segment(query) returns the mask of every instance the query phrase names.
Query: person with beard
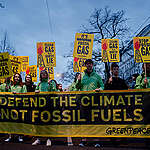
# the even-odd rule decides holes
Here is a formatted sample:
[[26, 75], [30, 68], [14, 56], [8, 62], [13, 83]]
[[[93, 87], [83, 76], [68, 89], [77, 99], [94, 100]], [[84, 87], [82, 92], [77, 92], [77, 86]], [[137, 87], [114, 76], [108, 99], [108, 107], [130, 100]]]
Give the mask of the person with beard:
[[93, 61], [91, 59], [87, 59], [85, 62], [86, 69], [83, 73], [83, 74], [78, 75], [77, 80], [76, 87], [78, 91], [88, 91], [95, 90], [97, 91], [102, 90], [104, 89], [104, 85], [101, 77], [94, 71], [93, 66]]
[[118, 75], [119, 75], [119, 67], [117, 63], [112, 63], [111, 66], [111, 68], [110, 68], [112, 76], [106, 81], [104, 88], [106, 90], [127, 90], [128, 88], [127, 83], [126, 85], [125, 80], [121, 79]]
[[[104, 89], [104, 85], [101, 77], [94, 71], [93, 66], [93, 61], [91, 59], [87, 59], [85, 62], [86, 70], [82, 73], [84, 74], [79, 74], [77, 78], [76, 85], [76, 89], [79, 91], [90, 91], [92, 90], [99, 91]], [[82, 147], [88, 142], [86, 142], [86, 138], [82, 138], [82, 140], [80, 144], [78, 145]], [[99, 144], [99, 143], [98, 139], [93, 139], [94, 142], [96, 142], [94, 146], [96, 147], [100, 147], [103, 145]], [[86, 115], [87, 115], [88, 111], [83, 109], [85, 108], [82, 108], [80, 109], [84, 112], [81, 114]]]

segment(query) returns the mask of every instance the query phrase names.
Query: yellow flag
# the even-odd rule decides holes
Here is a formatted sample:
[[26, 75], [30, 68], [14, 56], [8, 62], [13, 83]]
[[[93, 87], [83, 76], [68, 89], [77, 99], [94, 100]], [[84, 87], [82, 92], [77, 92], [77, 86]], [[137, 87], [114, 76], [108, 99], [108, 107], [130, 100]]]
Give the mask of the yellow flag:
[[51, 66], [55, 67], [56, 65], [56, 55], [55, 46], [55, 42], [38, 42], [37, 45], [37, 63], [38, 67], [51, 67]]
[[29, 56], [19, 56], [21, 61], [21, 70], [22, 72], [26, 72], [27, 68], [29, 65]]
[[142, 62], [150, 62], [150, 37], [135, 37], [133, 38], [134, 52], [134, 58], [135, 62], [139, 63]]
[[13, 73], [13, 75], [16, 73], [20, 73], [21, 71], [21, 60], [19, 56], [12, 56], [10, 55], [11, 64]]
[[102, 62], [118, 62], [120, 61], [119, 54], [119, 39], [102, 39], [101, 47], [102, 51]]
[[10, 60], [9, 53], [7, 52], [5, 53], [0, 53], [0, 79], [4, 79], [8, 77], [11, 77], [13, 74], [11, 66], [11, 61]]
[[92, 57], [93, 42], [94, 38], [94, 34], [78, 33], [76, 33], [75, 37], [74, 48], [73, 57], [88, 59], [91, 59]]

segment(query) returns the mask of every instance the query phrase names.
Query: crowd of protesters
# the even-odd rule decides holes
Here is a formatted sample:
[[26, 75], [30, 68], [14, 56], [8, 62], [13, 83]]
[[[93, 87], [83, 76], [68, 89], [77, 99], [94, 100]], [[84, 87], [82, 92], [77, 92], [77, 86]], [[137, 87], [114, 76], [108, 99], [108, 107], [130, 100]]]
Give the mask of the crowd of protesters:
[[[143, 67], [143, 71], [141, 75], [137, 74], [133, 74], [132, 77], [132, 83], [130, 86], [126, 84], [125, 80], [120, 78], [119, 75], [119, 67], [117, 63], [112, 63], [110, 67], [110, 71], [111, 75], [110, 76], [106, 81], [104, 84], [101, 76], [96, 73], [93, 66], [93, 62], [90, 58], [85, 61], [86, 70], [82, 73], [76, 73], [74, 80], [70, 86], [68, 87], [68, 91], [89, 91], [94, 90], [98, 92], [98, 91], [103, 90], [122, 90], [135, 89], [139, 89], [150, 88], [150, 63], [144, 63], [142, 69]], [[28, 73], [25, 77], [25, 81], [23, 84], [21, 75], [17, 72], [13, 77], [13, 82], [10, 77], [5, 79], [4, 83], [0, 85], [0, 92], [13, 92], [14, 94], [18, 93], [35, 92], [37, 93], [42, 92], [49, 92], [53, 91], [62, 92], [64, 91], [61, 83], [57, 84], [56, 80], [52, 80], [48, 79], [48, 74], [46, 70], [44, 70], [40, 72], [40, 81], [37, 85], [37, 87], [32, 81], [32, 77]], [[31, 144], [33, 145], [37, 145], [41, 143], [40, 137], [39, 137]], [[9, 134], [8, 138], [4, 141], [9, 143], [12, 139], [14, 135]], [[82, 146], [85, 146], [86, 142], [86, 138], [82, 138], [81, 143], [78, 145]], [[67, 137], [68, 145], [73, 145], [71, 136], [68, 139]], [[18, 136], [17, 135], [18, 139], [19, 142], [23, 142], [23, 136], [19, 135]], [[48, 138], [46, 144], [47, 146], [51, 146], [51, 140], [52, 139]], [[95, 147], [101, 147], [101, 144], [97, 143], [97, 139], [95, 137]]]

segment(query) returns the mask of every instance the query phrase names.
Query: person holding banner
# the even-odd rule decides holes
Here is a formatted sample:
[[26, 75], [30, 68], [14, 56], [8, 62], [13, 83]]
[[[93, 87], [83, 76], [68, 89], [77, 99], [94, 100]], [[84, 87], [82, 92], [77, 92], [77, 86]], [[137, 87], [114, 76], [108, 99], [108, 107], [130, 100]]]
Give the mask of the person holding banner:
[[32, 78], [30, 74], [27, 74], [25, 78], [25, 83], [27, 91], [28, 92], [35, 92], [36, 85], [32, 82]]
[[150, 88], [150, 63], [144, 63], [142, 67], [143, 69], [143, 70], [142, 74], [137, 77], [136, 82], [135, 89], [141, 89]]
[[79, 91], [76, 89], [76, 85], [77, 79], [80, 74], [81, 73], [76, 73], [74, 80], [70, 86], [69, 87], [69, 91]]
[[4, 83], [0, 85], [0, 92], [10, 92], [11, 86], [12, 84], [11, 77], [7, 77], [9, 78], [6, 78]]
[[[13, 83], [10, 89], [10, 92], [13, 92], [13, 94], [20, 93], [26, 93], [27, 91], [25, 84], [24, 86], [23, 84], [21, 75], [18, 73], [16, 73], [13, 77]], [[10, 133], [9, 137], [4, 141], [6, 142], [10, 142], [12, 140], [12, 136]], [[21, 136], [19, 136], [18, 139], [19, 142], [23, 142], [23, 137]]]
[[[49, 80], [48, 82], [48, 74], [46, 70], [42, 70], [40, 73], [40, 81], [37, 86], [35, 91], [36, 93], [43, 92], [57, 91], [56, 86], [56, 82], [53, 80]], [[40, 138], [38, 138], [31, 144], [34, 145], [39, 145], [41, 143]], [[49, 139], [47, 139], [46, 146], [51, 146], [51, 140]]]
[[81, 76], [81, 74], [78, 76], [76, 86], [77, 90], [84, 91], [96, 90], [97, 91], [102, 90], [104, 89], [104, 85], [101, 77], [94, 71], [93, 66], [93, 61], [91, 59], [87, 59], [85, 62], [86, 69], [83, 73]]
[[[93, 61], [91, 59], [87, 59], [85, 62], [86, 69], [82, 75], [80, 74], [77, 78], [77, 80], [76, 87], [78, 91], [88, 91], [92, 90], [99, 91], [104, 89], [104, 85], [101, 77], [94, 71], [93, 66]], [[80, 144], [78, 145], [82, 147], [85, 146], [86, 142], [86, 138], [82, 138], [82, 140]], [[98, 143], [98, 139], [94, 139], [95, 143], [96, 141], [95, 147], [100, 147], [102, 146]], [[87, 115], [88, 112], [82, 108], [81, 108], [83, 112], [82, 114], [85, 115]]]
[[119, 77], [118, 78], [119, 72], [119, 67], [117, 63], [112, 63], [111, 66], [110, 71], [111, 69], [111, 77], [107, 80], [105, 84], [105, 88], [103, 89], [108, 90], [127, 90], [128, 88], [127, 84], [125, 82], [125, 80], [124, 80]]

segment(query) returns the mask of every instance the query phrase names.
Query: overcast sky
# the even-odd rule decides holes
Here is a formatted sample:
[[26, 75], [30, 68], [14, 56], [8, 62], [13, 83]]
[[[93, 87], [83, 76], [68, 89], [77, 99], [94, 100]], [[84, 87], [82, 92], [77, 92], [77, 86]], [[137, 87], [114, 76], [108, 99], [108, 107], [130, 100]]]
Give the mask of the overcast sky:
[[46, 0], [1, 0], [4, 4], [6, 8], [0, 8], [0, 39], [5, 30], [7, 31], [9, 39], [11, 43], [15, 48], [16, 52], [18, 56], [29, 56], [30, 61], [30, 65], [35, 65], [37, 61], [36, 54], [36, 42], [50, 42], [55, 41], [56, 51], [56, 65], [55, 72], [63, 72], [66, 64], [66, 60], [62, 57], [72, 48], [71, 45], [75, 38], [75, 34], [79, 31], [81, 24], [87, 23], [87, 20], [96, 7], [98, 9], [108, 6], [114, 11], [125, 10], [126, 14], [125, 17], [129, 18], [128, 24], [132, 29], [133, 34], [140, 26], [150, 15], [150, 10], [149, 8], [150, 4], [150, 0], [47, 0], [49, 8], [50, 14], [51, 28], [50, 30], [48, 13], [46, 5]]

